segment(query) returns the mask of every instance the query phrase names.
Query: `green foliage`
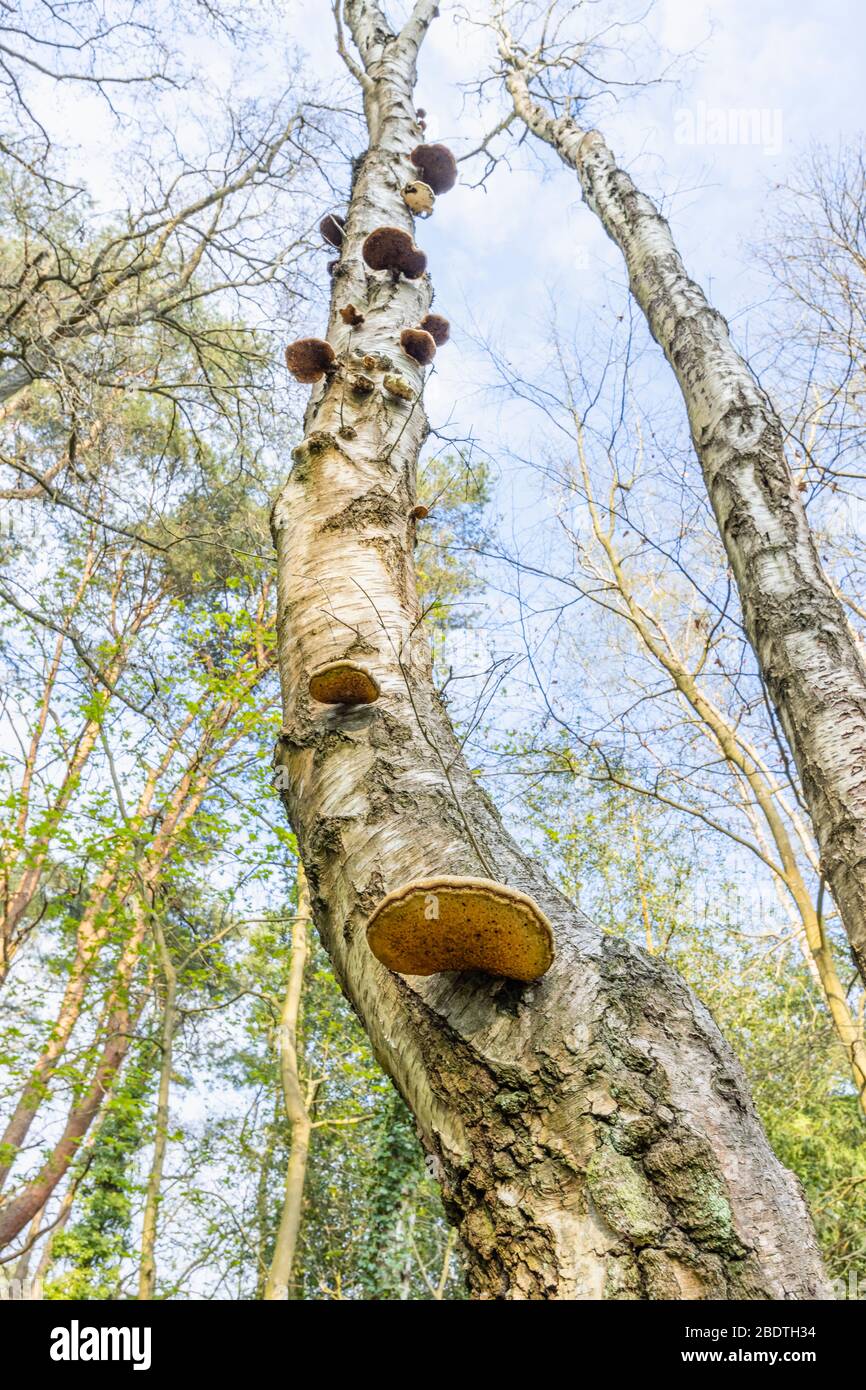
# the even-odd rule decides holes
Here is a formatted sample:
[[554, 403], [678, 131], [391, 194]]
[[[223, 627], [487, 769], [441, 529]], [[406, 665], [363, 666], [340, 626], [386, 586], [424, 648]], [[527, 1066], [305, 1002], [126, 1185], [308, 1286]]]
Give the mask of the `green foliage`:
[[76, 1192], [74, 1222], [52, 1239], [52, 1260], [65, 1268], [45, 1283], [45, 1297], [50, 1300], [112, 1300], [120, 1295], [123, 1267], [134, 1251], [133, 1214], [138, 1185], [135, 1179], [135, 1162], [142, 1141], [144, 1108], [153, 1072], [153, 1055], [142, 1049], [126, 1070], [121, 1085], [106, 1107], [104, 1118], [91, 1153], [82, 1161], [83, 1173]]

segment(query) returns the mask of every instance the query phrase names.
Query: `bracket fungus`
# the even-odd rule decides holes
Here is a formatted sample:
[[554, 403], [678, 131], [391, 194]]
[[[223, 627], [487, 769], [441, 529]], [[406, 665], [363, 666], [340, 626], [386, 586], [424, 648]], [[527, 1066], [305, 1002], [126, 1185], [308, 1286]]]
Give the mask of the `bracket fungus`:
[[378, 960], [398, 974], [424, 976], [446, 971], [480, 970], [492, 975], [529, 982], [542, 976], [552, 964], [554, 953], [551, 923], [528, 895], [490, 880], [445, 876], [412, 881], [386, 896], [371, 914], [366, 929], [368, 944]]
[[418, 503], [409, 512], [410, 519], [418, 521], [426, 519], [429, 515], [429, 509], [426, 505]]
[[414, 149], [410, 156], [411, 162], [419, 171], [421, 177], [432, 189], [437, 196], [446, 192], [453, 188], [457, 180], [457, 164], [454, 156], [448, 148], [441, 144], [421, 144]]
[[441, 315], [433, 314], [426, 314], [418, 326], [432, 337], [437, 346], [442, 346], [450, 339], [450, 325], [448, 320]]
[[329, 213], [322, 220], [319, 225], [319, 231], [325, 241], [337, 249], [341, 248], [344, 236], [345, 226], [345, 219], [341, 214]]
[[343, 322], [349, 326], [354, 327], [359, 326], [364, 323], [365, 319], [364, 315], [358, 311], [354, 304], [349, 304], [340, 309], [340, 315]]
[[403, 377], [396, 374], [388, 374], [383, 379], [383, 385], [386, 391], [391, 395], [399, 399], [410, 401], [414, 399], [414, 394], [411, 384]]
[[436, 342], [430, 333], [420, 328], [408, 328], [402, 331], [400, 338], [400, 344], [403, 351], [422, 366], [428, 365], [432, 362], [436, 352]]
[[373, 271], [390, 271], [396, 276], [402, 274], [408, 279], [416, 279], [423, 275], [427, 263], [425, 254], [418, 248], [410, 234], [402, 229], [390, 226], [384, 226], [376, 229], [368, 235], [363, 244], [362, 251], [363, 259]]
[[430, 185], [420, 180], [416, 180], [406, 184], [402, 191], [403, 200], [414, 214], [428, 216], [432, 213], [435, 202], [435, 195]]
[[328, 342], [314, 338], [306, 338], [295, 341], [286, 348], [285, 357], [287, 368], [296, 380], [304, 384], [312, 384], [318, 382], [327, 374], [334, 370], [335, 362], [334, 350]]
[[363, 667], [348, 660], [338, 660], [317, 668], [310, 677], [309, 690], [311, 697], [319, 703], [335, 705], [356, 705], [371, 704], [379, 698], [380, 688], [374, 677]]

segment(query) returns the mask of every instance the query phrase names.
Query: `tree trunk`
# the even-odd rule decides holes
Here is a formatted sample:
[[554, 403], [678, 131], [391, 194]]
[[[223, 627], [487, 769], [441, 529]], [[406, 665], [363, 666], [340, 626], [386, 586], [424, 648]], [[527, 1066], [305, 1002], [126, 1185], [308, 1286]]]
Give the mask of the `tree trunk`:
[[129, 1003], [129, 992], [143, 932], [141, 922], [127, 945], [111, 989], [104, 1039], [89, 1085], [71, 1104], [64, 1129], [39, 1171], [0, 1207], [0, 1250], [9, 1244], [31, 1220], [52, 1194], [79, 1153], [93, 1122], [98, 1115], [129, 1049], [146, 997], [142, 997], [132, 1009]]
[[[398, 349], [399, 331], [418, 322], [431, 302], [431, 283], [367, 274], [359, 252], [364, 236], [381, 223], [412, 228], [400, 191], [415, 172], [407, 156], [421, 137], [412, 102], [417, 48], [435, 11], [435, 0], [419, 0], [403, 32], [393, 35], [376, 3], [348, 0], [347, 19], [360, 55], [370, 145], [356, 172], [327, 334], [343, 365], [351, 348], [388, 354], [419, 398], [412, 404], [385, 395], [380, 371], [372, 394], [353, 393], [345, 365], [313, 391], [293, 469], [273, 510], [280, 593], [278, 626], [285, 723], [276, 752], [286, 805], [299, 840], [318, 928], [378, 1058], [408, 1102], [442, 1185], [446, 1209], [466, 1248], [471, 1293], [478, 1298], [801, 1298], [830, 1296], [805, 1204], [794, 1178], [778, 1163], [762, 1133], [739, 1066], [704, 1008], [668, 965], [596, 930], [516, 845], [466, 765], [432, 682], [429, 647], [420, 632], [412, 552], [416, 462], [426, 434], [421, 370]], [[474, 974], [400, 977], [372, 957], [363, 928], [370, 912], [389, 890], [433, 873], [491, 877], [531, 895], [552, 921], [558, 954], [548, 974], [532, 987]], [[315, 666], [349, 655], [375, 671], [383, 696], [371, 706], [326, 708], [310, 701], [307, 682]], [[350, 301], [366, 316], [351, 336], [337, 311]]]
[[165, 983], [161, 1046], [161, 1061], [155, 1122], [154, 1148], [148, 1182], [143, 1220], [139, 1274], [138, 1301], [153, 1300], [156, 1281], [156, 1267], [155, 1250], [163, 1171], [167, 1147], [170, 1115], [170, 1097], [174, 1041], [178, 1023], [177, 1002], [177, 973], [167, 946], [161, 923], [154, 915], [153, 926]]
[[665, 219], [620, 167], [598, 131], [583, 131], [570, 117], [553, 118], [532, 99], [521, 64], [504, 39], [500, 49], [508, 67], [507, 83], [518, 117], [578, 174], [585, 200], [624, 256], [632, 292], [676, 376], [686, 407], [694, 445], [740, 597], [745, 629], [795, 760], [820, 851], [822, 872], [831, 889], [862, 976], [866, 981], [866, 668], [861, 647], [821, 566], [800, 495], [785, 456], [782, 426], [775, 409], [731, 341], [727, 324], [688, 275]]
[[302, 1089], [298, 1057], [298, 1028], [305, 971], [308, 952], [308, 933], [310, 918], [309, 892], [303, 868], [298, 866], [298, 906], [292, 933], [292, 947], [289, 977], [280, 1020], [280, 1074], [286, 1113], [291, 1129], [291, 1147], [286, 1176], [285, 1193], [275, 1248], [264, 1292], [264, 1300], [288, 1300], [300, 1224], [312, 1127], [311, 1119]]

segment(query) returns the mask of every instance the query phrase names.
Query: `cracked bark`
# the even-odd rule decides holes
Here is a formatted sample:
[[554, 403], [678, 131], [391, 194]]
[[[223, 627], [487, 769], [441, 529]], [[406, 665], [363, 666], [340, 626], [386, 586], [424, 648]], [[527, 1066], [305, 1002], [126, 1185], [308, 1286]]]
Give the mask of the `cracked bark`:
[[554, 118], [532, 99], [521, 63], [503, 36], [499, 49], [507, 68], [506, 83], [518, 117], [578, 175], [585, 201], [624, 256], [632, 293], [675, 374], [687, 411], [692, 437], [726, 553], [738, 587], [745, 629], [769, 694], [794, 757], [819, 848], [821, 868], [840, 913], [859, 972], [866, 980], [866, 667], [860, 645], [820, 564], [804, 507], [785, 455], [782, 425], [774, 407], [731, 341], [727, 323], [688, 274], [664, 217], [619, 166], [599, 131], [584, 131], [569, 117]]
[[[342, 366], [313, 391], [293, 468], [273, 509], [280, 596], [278, 626], [285, 723], [276, 752], [284, 800], [301, 849], [316, 922], [341, 982], [369, 1035], [376, 1055], [413, 1110], [422, 1142], [433, 1157], [448, 1213], [465, 1244], [471, 1293], [477, 1298], [804, 1298], [829, 1296], [808, 1213], [795, 1179], [776, 1161], [761, 1130], [740, 1069], [706, 1010], [670, 968], [628, 944], [603, 936], [518, 848], [467, 768], [433, 686], [428, 646], [419, 625], [412, 552], [416, 464], [427, 428], [421, 401], [422, 373], [397, 347], [400, 329], [418, 322], [431, 303], [431, 283], [367, 274], [359, 253], [364, 236], [379, 224], [413, 227], [399, 190], [414, 174], [408, 154], [419, 138], [413, 99], [417, 50], [436, 5], [420, 0], [402, 33], [393, 35], [376, 3], [349, 0], [345, 16], [359, 51], [370, 146], [357, 166], [327, 331]], [[550, 973], [531, 988], [475, 975], [404, 978], [389, 973], [370, 954], [363, 931], [367, 916], [386, 891], [431, 873], [492, 876], [532, 895], [553, 922], [558, 954]], [[341, 656], [371, 666], [383, 688], [378, 704], [352, 710], [317, 707], [306, 692], [311, 670]], [[351, 390], [351, 352], [387, 356], [413, 388], [414, 404], [385, 396], [379, 365], [371, 393]], [[349, 301], [364, 311], [364, 325], [350, 333], [338, 312]]]

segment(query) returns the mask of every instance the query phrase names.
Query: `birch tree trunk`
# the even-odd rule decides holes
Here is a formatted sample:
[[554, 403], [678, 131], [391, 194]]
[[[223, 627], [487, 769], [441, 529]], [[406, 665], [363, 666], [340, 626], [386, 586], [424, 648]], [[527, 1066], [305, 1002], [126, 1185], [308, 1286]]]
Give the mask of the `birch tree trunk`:
[[692, 437], [726, 553], [737, 584], [746, 632], [795, 760], [820, 851], [822, 872], [834, 896], [860, 973], [866, 981], [866, 661], [841, 605], [821, 567], [804, 507], [785, 455], [782, 426], [774, 407], [731, 342], [727, 323], [688, 275], [665, 218], [619, 166], [598, 130], [583, 131], [571, 117], [554, 118], [532, 98], [525, 66], [503, 32], [499, 49], [506, 66], [506, 82], [517, 116], [577, 173], [585, 200], [625, 258], [631, 291], [675, 374], [687, 411]]
[[285, 1109], [291, 1128], [291, 1147], [286, 1176], [284, 1199], [274, 1252], [263, 1295], [266, 1301], [288, 1300], [300, 1225], [312, 1126], [310, 1112], [303, 1093], [298, 1058], [298, 1031], [305, 970], [308, 953], [308, 934], [310, 919], [309, 893], [303, 868], [299, 866], [297, 913], [292, 932], [292, 947], [289, 977], [280, 1020], [280, 1073]]
[[[317, 926], [378, 1058], [408, 1102], [465, 1249], [471, 1293], [479, 1299], [829, 1298], [808, 1212], [794, 1178], [777, 1162], [760, 1127], [740, 1069], [707, 1011], [666, 964], [597, 930], [519, 849], [466, 766], [432, 682], [429, 646], [420, 629], [412, 553], [416, 465], [427, 427], [421, 401], [422, 371], [397, 346], [402, 328], [418, 323], [431, 301], [430, 279], [398, 280], [366, 272], [359, 249], [365, 236], [379, 224], [413, 227], [399, 190], [414, 175], [408, 154], [421, 137], [412, 103], [417, 51], [435, 11], [435, 0], [419, 0], [401, 33], [394, 33], [373, 0], [347, 0], [346, 19], [361, 59], [345, 54], [362, 84], [370, 146], [357, 165], [327, 331], [341, 367], [312, 391], [302, 444], [272, 514], [280, 593], [278, 624], [284, 722], [276, 756], [285, 802], [300, 844]], [[553, 922], [558, 955], [547, 976], [531, 987], [474, 974], [400, 977], [376, 962], [365, 941], [365, 919], [388, 890], [432, 873], [491, 877], [530, 894]], [[374, 671], [383, 691], [377, 704], [351, 709], [316, 705], [307, 694], [310, 674], [320, 663], [348, 655]], [[389, 357], [412, 386], [412, 404], [385, 394], [379, 370], [372, 393], [358, 394], [350, 386], [349, 354], [356, 348]], [[351, 335], [338, 310], [351, 301], [366, 319]]]

